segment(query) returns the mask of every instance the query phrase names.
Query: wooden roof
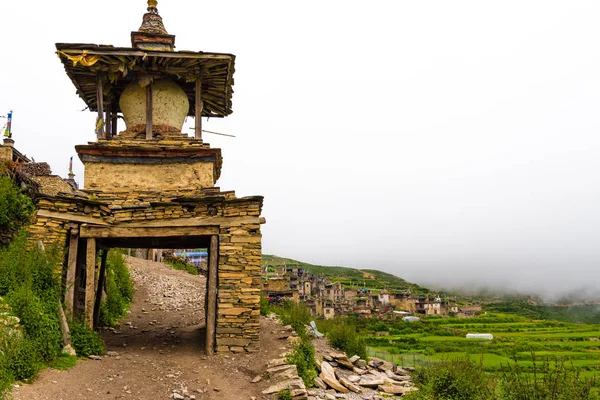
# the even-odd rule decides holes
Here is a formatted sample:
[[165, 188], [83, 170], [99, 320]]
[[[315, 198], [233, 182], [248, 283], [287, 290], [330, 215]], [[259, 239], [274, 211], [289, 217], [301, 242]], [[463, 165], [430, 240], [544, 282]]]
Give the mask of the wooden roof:
[[84, 101], [91, 111], [97, 111], [96, 84], [98, 75], [103, 73], [106, 77], [104, 94], [106, 101], [112, 97], [112, 103], [117, 105], [117, 112], [121, 112], [117, 102], [123, 90], [132, 81], [150, 76], [154, 78], [169, 77], [179, 84], [187, 94], [190, 106], [188, 116], [195, 116], [195, 80], [199, 74], [202, 79], [202, 99], [204, 104], [202, 116], [209, 117], [223, 117], [232, 113], [233, 76], [234, 72], [235, 56], [231, 54], [182, 51], [177, 52], [142, 50], [134, 48], [121, 48], [108, 45], [56, 43], [57, 53], [63, 64], [68, 75], [77, 89], [77, 93]]

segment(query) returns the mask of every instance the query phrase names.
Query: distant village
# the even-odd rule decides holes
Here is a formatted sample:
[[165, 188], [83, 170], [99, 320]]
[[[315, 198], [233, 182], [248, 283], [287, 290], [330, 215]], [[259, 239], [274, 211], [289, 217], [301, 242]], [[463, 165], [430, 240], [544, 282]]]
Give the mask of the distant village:
[[330, 319], [340, 315], [355, 315], [361, 318], [398, 318], [415, 319], [425, 315], [452, 316], [462, 318], [470, 318], [481, 312], [481, 305], [460, 306], [455, 302], [443, 298], [436, 294], [414, 295], [409, 291], [404, 291], [388, 289], [371, 289], [364, 287], [349, 288], [338, 282], [332, 282], [325, 276], [319, 276], [297, 267], [288, 267], [284, 265], [274, 270], [265, 267], [263, 271], [263, 293], [270, 302], [281, 302], [287, 300], [291, 300], [295, 302], [304, 302], [309, 308], [312, 315]]
[[[341, 315], [355, 315], [359, 318], [405, 318], [409, 320], [427, 316], [451, 316], [459, 318], [471, 318], [482, 312], [481, 305], [463, 305], [434, 293], [422, 294], [415, 294], [408, 290], [398, 290], [389, 288], [375, 289], [364, 287], [355, 287], [349, 288], [339, 282], [333, 282], [326, 276], [319, 276], [301, 268], [284, 265], [274, 267], [264, 266], [262, 274], [263, 283], [262, 293], [272, 303], [282, 303], [286, 301], [302, 302], [307, 305], [312, 315], [328, 319]], [[204, 250], [196, 249], [172, 250], [163, 251], [160, 258], [185, 261], [197, 268], [199, 274], [206, 275], [208, 253]]]

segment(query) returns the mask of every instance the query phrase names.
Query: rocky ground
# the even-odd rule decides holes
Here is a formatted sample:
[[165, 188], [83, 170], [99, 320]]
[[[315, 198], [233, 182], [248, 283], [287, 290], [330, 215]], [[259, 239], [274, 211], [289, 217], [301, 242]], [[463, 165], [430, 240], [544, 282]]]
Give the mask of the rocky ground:
[[[344, 353], [331, 348], [326, 338], [314, 339], [312, 341], [315, 348], [315, 362], [320, 373], [318, 377], [314, 379], [314, 388], [307, 389], [299, 377], [295, 365], [286, 365], [282, 358], [269, 361], [269, 367], [266, 372], [270, 379], [271, 385], [261, 393], [266, 394], [278, 393], [284, 389], [289, 389], [293, 400], [332, 400], [336, 399], [359, 400], [380, 400], [399, 397], [413, 390], [417, 390], [413, 385], [408, 370], [399, 367], [394, 363], [371, 357], [368, 362], [355, 355], [351, 357]], [[283, 327], [284, 339], [294, 341], [294, 335], [290, 327]], [[269, 318], [277, 319], [279, 317], [270, 315]], [[307, 325], [307, 331], [312, 332], [311, 328]]]
[[205, 278], [178, 271], [165, 264], [129, 257], [127, 261], [136, 290], [131, 310], [119, 327], [102, 330], [102, 335], [106, 345], [106, 355], [78, 361], [75, 367], [66, 371], [47, 369], [31, 384], [16, 385], [12, 395], [15, 400], [129, 399], [142, 400], [148, 399], [273, 400], [282, 389], [290, 388], [294, 399], [322, 400], [326, 399], [375, 400], [413, 390], [407, 372], [391, 363], [372, 358], [369, 362], [334, 351], [324, 339], [315, 339], [316, 359], [321, 374], [315, 381], [317, 387], [307, 389], [297, 375], [296, 366], [285, 365], [285, 356], [291, 349], [297, 338], [291, 327], [283, 327], [275, 316], [261, 319], [261, 352], [244, 355], [224, 355], [206, 356], [203, 344], [205, 337]]
[[50, 369], [42, 371], [33, 384], [20, 385], [12, 391], [15, 400], [128, 399], [217, 399], [221, 400], [254, 399], [276, 399], [275, 395], [261, 394], [271, 383], [262, 379], [255, 383], [250, 382], [265, 373], [270, 360], [279, 358], [292, 347], [290, 342], [282, 338], [283, 327], [270, 319], [261, 319], [261, 352], [245, 355], [224, 355], [206, 356], [204, 349], [204, 312], [205, 278], [174, 270], [167, 265], [129, 257], [128, 262], [136, 291], [130, 314], [117, 329], [108, 329], [101, 332], [106, 344], [107, 353], [98, 360], [80, 360], [74, 368], [64, 371]]

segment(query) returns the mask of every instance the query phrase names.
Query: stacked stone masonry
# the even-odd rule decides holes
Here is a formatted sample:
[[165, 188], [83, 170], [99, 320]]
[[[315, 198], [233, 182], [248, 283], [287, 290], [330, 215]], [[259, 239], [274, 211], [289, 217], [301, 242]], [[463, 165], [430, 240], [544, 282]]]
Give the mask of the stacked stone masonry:
[[261, 245], [260, 217], [262, 206], [262, 196], [237, 198], [233, 192], [220, 192], [218, 188], [214, 188], [157, 192], [120, 190], [109, 193], [96, 191], [78, 191], [74, 193], [61, 192], [54, 196], [43, 195], [37, 200], [38, 211], [36, 219], [29, 229], [31, 242], [42, 241], [45, 246], [56, 244], [64, 247], [68, 243], [70, 229], [86, 225], [103, 224], [107, 226], [127, 226], [138, 223], [163, 223], [173, 221], [173, 226], [185, 225], [186, 221], [202, 219], [208, 225], [215, 225], [210, 221], [218, 221], [219, 250], [216, 337], [216, 351], [221, 352], [254, 352], [259, 350], [259, 326], [262, 252]]

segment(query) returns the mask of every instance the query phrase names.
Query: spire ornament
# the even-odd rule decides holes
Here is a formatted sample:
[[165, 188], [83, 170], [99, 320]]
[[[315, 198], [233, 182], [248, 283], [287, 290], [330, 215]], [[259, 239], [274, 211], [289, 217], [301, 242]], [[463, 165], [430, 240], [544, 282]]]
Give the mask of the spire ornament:
[[174, 50], [175, 35], [169, 35], [163, 24], [162, 17], [160, 16], [157, 8], [158, 0], [147, 0], [147, 13], [144, 14], [142, 23], [138, 31], [132, 33], [132, 47], [139, 48], [145, 50], [172, 51]]

